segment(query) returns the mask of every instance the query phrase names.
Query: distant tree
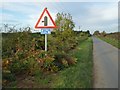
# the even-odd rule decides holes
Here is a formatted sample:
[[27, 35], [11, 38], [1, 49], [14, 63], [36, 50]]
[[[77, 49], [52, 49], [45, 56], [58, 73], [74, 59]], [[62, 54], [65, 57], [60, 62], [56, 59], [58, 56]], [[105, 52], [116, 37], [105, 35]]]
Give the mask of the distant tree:
[[11, 33], [19, 32], [17, 26], [20, 25], [19, 23], [17, 24], [13, 25], [15, 24], [3, 24], [3, 28], [0, 29], [2, 29], [1, 32], [4, 32], [8, 33], [6, 32]]
[[89, 36], [91, 36], [90, 31], [88, 29], [86, 32], [88, 35]]
[[97, 31], [99, 30], [95, 31], [93, 35], [100, 35], [99, 31]]
[[8, 28], [8, 24], [4, 24], [4, 28], [5, 32], [6, 32]]
[[106, 32], [104, 31], [100, 34], [104, 37], [106, 36]]
[[91, 32], [88, 30], [85, 32], [89, 34]]

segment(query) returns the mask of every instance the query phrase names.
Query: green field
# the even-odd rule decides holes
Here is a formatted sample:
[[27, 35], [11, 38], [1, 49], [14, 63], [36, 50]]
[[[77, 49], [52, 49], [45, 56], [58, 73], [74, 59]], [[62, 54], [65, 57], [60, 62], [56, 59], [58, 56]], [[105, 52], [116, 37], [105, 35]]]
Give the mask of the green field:
[[99, 37], [99, 38], [112, 45], [120, 49], [120, 41], [117, 39], [116, 39], [109, 37]]

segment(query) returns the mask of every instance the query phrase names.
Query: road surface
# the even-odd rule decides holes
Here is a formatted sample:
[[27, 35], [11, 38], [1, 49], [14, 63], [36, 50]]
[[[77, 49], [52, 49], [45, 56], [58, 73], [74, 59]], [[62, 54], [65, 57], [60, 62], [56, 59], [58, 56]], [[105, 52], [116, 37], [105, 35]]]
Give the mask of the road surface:
[[94, 88], [118, 88], [118, 49], [107, 43], [97, 38], [93, 37], [93, 53], [94, 57], [93, 55], [94, 63]]

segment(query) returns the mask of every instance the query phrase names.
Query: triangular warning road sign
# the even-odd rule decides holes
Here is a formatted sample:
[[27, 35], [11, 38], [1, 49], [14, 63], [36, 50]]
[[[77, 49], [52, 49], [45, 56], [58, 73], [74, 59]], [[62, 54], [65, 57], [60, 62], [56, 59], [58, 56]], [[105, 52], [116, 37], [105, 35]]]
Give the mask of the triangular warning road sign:
[[[35, 26], [36, 29], [41, 28], [56, 28], [56, 25], [49, 12], [48, 12], [47, 8], [45, 8], [42, 13]], [[44, 22], [45, 24], [45, 18], [47, 18], [46, 21], [47, 19], [47, 24], [45, 26]]]

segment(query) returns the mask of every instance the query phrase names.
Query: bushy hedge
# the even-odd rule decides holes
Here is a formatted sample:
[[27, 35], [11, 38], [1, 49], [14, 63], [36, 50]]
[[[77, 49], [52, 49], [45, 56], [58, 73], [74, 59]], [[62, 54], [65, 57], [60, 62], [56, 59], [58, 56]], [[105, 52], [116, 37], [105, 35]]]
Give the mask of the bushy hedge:
[[[5, 33], [3, 34], [2, 45], [3, 46], [2, 51], [2, 56], [3, 72], [2, 70], [3, 76], [3, 86], [15, 79], [17, 78], [17, 76], [25, 74], [26, 75], [34, 75], [47, 72], [56, 72], [60, 70], [68, 67], [77, 63], [77, 59], [68, 53], [72, 50], [77, 46], [78, 42], [81, 42], [87, 39], [89, 35], [88, 33], [81, 32], [77, 33], [73, 31], [74, 25], [74, 24], [71, 19], [64, 18], [66, 22], [62, 28], [63, 29], [62, 32], [59, 28], [54, 30], [53, 31], [51, 35], [48, 35], [48, 51], [46, 52], [43, 50], [45, 49], [44, 44], [44, 35], [40, 35], [39, 33], [31, 33], [30, 31], [26, 31], [13, 33]], [[57, 18], [56, 22], [58, 25], [60, 24], [59, 17], [58, 15], [58, 20]], [[70, 26], [72, 27], [69, 27]]]
[[44, 36], [42, 36], [39, 34], [33, 34], [28, 32], [16, 33], [17, 34], [12, 33], [7, 36], [4, 36], [7, 34], [3, 34], [3, 49], [2, 53], [3, 59], [3, 78], [4, 82], [9, 82], [7, 81], [15, 80], [16, 76], [19, 75], [25, 74], [28, 75], [35, 75], [36, 73], [49, 71], [50, 72], [56, 72], [71, 65], [73, 65], [77, 62], [76, 58], [68, 54], [70, 50], [74, 49], [77, 45], [80, 40], [82, 41], [86, 39], [87, 37], [86, 35], [82, 36], [79, 34], [77, 35], [78, 37], [76, 38], [76, 34], [72, 31], [65, 31], [63, 32], [57, 32], [56, 31], [55, 36], [51, 34], [52, 35], [48, 35], [48, 52], [45, 52], [44, 49]]

